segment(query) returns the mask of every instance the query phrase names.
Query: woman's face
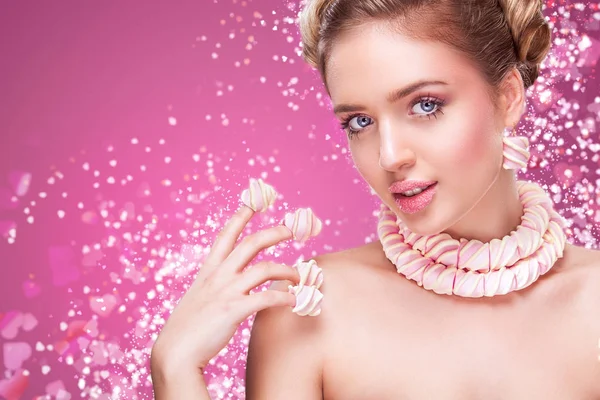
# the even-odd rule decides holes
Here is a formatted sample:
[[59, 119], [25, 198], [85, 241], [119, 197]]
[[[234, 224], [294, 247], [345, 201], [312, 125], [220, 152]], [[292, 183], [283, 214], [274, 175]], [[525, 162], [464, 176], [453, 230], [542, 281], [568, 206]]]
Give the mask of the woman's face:
[[[394, 32], [379, 24], [372, 23], [359, 28], [336, 40], [326, 66], [328, 87], [337, 117], [349, 135], [349, 147], [358, 171], [386, 205], [398, 215], [413, 232], [424, 234], [438, 233], [452, 227], [480, 201], [498, 177], [502, 163], [502, 133], [504, 126], [486, 92], [486, 82], [465, 56], [441, 43], [416, 41]], [[415, 196], [392, 193], [389, 187], [396, 182], [405, 182], [391, 189], [405, 192], [412, 188], [430, 188]], [[412, 187], [407, 181], [418, 181]]]

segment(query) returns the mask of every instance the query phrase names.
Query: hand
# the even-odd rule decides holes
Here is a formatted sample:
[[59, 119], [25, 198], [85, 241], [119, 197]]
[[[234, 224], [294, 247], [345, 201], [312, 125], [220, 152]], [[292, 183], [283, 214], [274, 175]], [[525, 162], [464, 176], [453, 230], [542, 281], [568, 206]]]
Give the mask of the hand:
[[260, 262], [243, 271], [245, 267], [262, 250], [292, 237], [292, 232], [283, 225], [266, 229], [243, 238], [236, 247], [235, 243], [255, 211], [246, 206], [241, 206], [218, 235], [212, 248], [196, 279], [174, 310], [160, 333], [152, 351], [152, 368], [158, 368], [176, 375], [185, 369], [195, 368], [202, 369], [230, 340], [240, 323], [254, 313], [269, 307], [286, 306], [295, 307], [296, 297], [292, 293], [275, 290], [271, 290], [250, 294], [251, 290], [269, 280], [290, 280], [295, 285], [299, 283], [300, 277], [296, 268], [270, 262]]

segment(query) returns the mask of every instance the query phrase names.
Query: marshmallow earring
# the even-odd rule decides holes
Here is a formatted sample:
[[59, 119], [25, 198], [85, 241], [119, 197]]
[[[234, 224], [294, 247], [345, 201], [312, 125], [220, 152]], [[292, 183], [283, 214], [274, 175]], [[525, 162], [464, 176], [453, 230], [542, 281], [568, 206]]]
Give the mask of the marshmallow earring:
[[513, 128], [512, 135], [503, 137], [503, 168], [509, 170], [513, 169], [518, 170], [527, 167], [527, 163], [530, 157], [529, 146], [529, 141], [527, 137], [523, 136], [516, 136], [516, 130]]

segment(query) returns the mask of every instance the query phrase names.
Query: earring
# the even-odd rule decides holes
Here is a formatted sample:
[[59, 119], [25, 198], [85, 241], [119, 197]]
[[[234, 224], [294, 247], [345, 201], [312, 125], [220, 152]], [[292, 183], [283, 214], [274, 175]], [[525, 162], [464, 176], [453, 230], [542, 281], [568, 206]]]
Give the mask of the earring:
[[529, 146], [529, 141], [527, 137], [523, 136], [516, 136], [516, 129], [513, 128], [512, 135], [503, 137], [503, 168], [509, 170], [513, 169], [518, 170], [527, 167], [527, 163], [530, 157]]

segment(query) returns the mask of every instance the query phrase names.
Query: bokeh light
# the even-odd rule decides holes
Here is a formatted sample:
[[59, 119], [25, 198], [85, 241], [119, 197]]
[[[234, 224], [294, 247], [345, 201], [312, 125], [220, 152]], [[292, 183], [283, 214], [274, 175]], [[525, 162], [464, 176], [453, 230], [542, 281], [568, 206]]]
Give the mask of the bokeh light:
[[[303, 245], [292, 243], [274, 246], [258, 257], [288, 263], [375, 240], [378, 202], [352, 166], [344, 136], [331, 116], [330, 103], [316, 73], [302, 62], [296, 20], [299, 2], [222, 0], [217, 2], [199, 1], [188, 4], [131, 4], [63, 2], [29, 6], [15, 3], [2, 12], [0, 28], [2, 58], [2, 160], [0, 164], [0, 246], [3, 273], [0, 282], [0, 398], [35, 398], [150, 399], [152, 395], [148, 356], [157, 333], [199, 269], [216, 233], [238, 206], [238, 197], [251, 177], [260, 177], [275, 187], [280, 195], [272, 211], [255, 216], [246, 233], [278, 223], [286, 211], [309, 206], [325, 222], [321, 235]], [[518, 130], [530, 134], [533, 157], [523, 179], [535, 180], [548, 189], [568, 224], [569, 242], [596, 248], [600, 234], [600, 88], [597, 65], [600, 54], [600, 8], [598, 2], [546, 1], [545, 13], [553, 29], [553, 48], [542, 68], [541, 76], [528, 95], [530, 107]], [[244, 376], [248, 339], [253, 318], [249, 318], [206, 370], [206, 378], [212, 398], [244, 399]]]

